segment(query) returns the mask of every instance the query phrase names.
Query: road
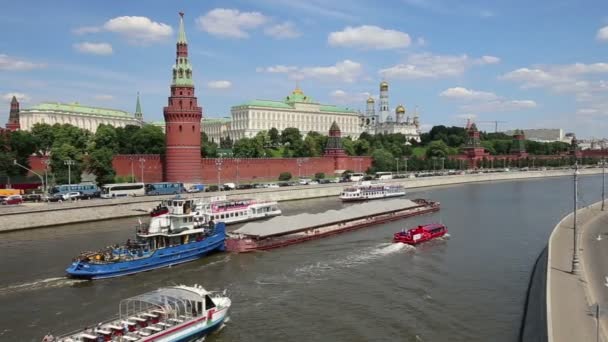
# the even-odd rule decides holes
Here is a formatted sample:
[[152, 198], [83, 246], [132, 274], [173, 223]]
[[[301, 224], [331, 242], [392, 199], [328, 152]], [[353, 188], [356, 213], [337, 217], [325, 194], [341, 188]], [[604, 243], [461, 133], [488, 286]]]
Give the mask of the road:
[[[600, 304], [600, 319], [603, 336], [608, 330], [608, 283], [606, 279], [608, 275], [608, 211], [601, 212], [599, 207], [593, 207], [593, 218], [588, 221], [582, 228], [581, 245], [583, 266], [585, 270], [585, 276], [588, 287], [588, 300], [592, 305], [596, 303]], [[594, 314], [595, 310], [591, 308], [589, 313]]]

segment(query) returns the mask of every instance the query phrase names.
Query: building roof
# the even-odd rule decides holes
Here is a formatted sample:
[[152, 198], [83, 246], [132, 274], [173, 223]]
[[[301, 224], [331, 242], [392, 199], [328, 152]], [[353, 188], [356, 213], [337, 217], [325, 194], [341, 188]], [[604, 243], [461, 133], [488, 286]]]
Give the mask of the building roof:
[[340, 131], [340, 129], [336, 121], [333, 121], [333, 122], [330, 128], [330, 131]]
[[296, 103], [320, 104], [319, 110], [322, 112], [343, 113], [358, 113], [356, 110], [338, 106], [321, 104], [314, 102], [312, 98], [304, 94], [298, 85], [295, 90], [290, 95], [286, 96], [284, 101], [266, 100], [252, 100], [239, 105], [236, 107], [244, 106], [273, 108], [284, 109], [294, 109]]
[[140, 102], [139, 91], [137, 94], [137, 98], [135, 114], [142, 114]]
[[230, 118], [204, 118], [203, 121], [203, 123], [224, 123], [231, 122], [232, 119]]
[[187, 40], [185, 30], [184, 31], [183, 17], [184, 13], [182, 12], [179, 13], [180, 17], [179, 28], [178, 34], [178, 38], [177, 43], [183, 44], [187, 44]]
[[88, 115], [105, 116], [121, 118], [134, 118], [132, 114], [122, 110], [104, 108], [81, 105], [78, 102], [70, 103], [48, 102], [44, 102], [22, 110], [22, 112], [35, 111], [43, 111], [62, 112], [79, 115]]

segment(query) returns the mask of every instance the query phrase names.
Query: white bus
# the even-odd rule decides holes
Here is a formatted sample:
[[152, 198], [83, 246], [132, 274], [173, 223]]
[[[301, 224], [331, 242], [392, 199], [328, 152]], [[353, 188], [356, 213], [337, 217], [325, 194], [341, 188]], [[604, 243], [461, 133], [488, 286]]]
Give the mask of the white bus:
[[393, 179], [393, 175], [392, 172], [376, 172], [375, 177], [380, 180], [386, 180]]
[[354, 182], [357, 182], [362, 181], [365, 176], [365, 173], [351, 173], [349, 176], [350, 180]]
[[132, 196], [145, 196], [145, 187], [144, 183], [120, 183], [118, 184], [107, 184], [102, 186], [101, 197], [104, 198], [110, 198]]

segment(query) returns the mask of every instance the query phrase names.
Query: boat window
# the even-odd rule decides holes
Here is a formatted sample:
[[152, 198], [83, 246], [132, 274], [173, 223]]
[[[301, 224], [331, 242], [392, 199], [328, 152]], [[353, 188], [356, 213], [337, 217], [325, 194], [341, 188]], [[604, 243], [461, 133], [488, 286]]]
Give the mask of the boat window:
[[215, 308], [216, 306], [215, 304], [208, 295], [205, 295], [205, 309], [208, 310], [212, 308]]
[[186, 218], [185, 216], [183, 219], [183, 222], [187, 222], [188, 220], [187, 216]]

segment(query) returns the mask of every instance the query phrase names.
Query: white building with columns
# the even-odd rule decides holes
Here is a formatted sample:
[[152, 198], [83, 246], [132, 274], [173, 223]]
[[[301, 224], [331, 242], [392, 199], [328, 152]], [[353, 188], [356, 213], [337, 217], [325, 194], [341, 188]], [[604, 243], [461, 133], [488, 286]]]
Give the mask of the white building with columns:
[[82, 105], [78, 103], [69, 103], [47, 102], [38, 104], [28, 108], [19, 110], [19, 121], [21, 130], [30, 130], [36, 123], [45, 123], [50, 125], [59, 124], [70, 124], [79, 128], [88, 130], [94, 133], [100, 124], [110, 125], [116, 127], [124, 127], [128, 125], [143, 126], [143, 117], [138, 95], [137, 99], [136, 110], [134, 114], [122, 110], [94, 107]]
[[231, 108], [231, 117], [219, 119], [202, 119], [202, 131], [211, 139], [218, 142], [221, 137], [230, 137], [235, 140], [245, 137], [251, 138], [261, 131], [266, 131], [274, 127], [280, 131], [289, 127], [299, 128], [303, 135], [311, 131], [326, 135], [334, 121], [338, 124], [342, 131], [342, 136], [350, 136], [355, 139], [361, 134], [361, 113], [357, 110], [331, 105], [321, 104], [304, 94], [301, 88], [297, 87], [294, 91], [282, 101], [266, 100], [253, 100]]

